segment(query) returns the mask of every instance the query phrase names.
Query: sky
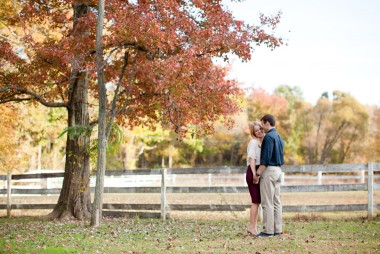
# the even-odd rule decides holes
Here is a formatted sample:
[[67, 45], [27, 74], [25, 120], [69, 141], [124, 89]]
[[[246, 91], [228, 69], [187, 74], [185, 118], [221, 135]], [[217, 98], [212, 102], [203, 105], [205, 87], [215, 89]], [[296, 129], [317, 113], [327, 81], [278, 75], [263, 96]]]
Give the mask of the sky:
[[246, 0], [242, 2], [233, 3], [229, 0], [223, 0], [236, 18], [252, 24], [258, 24], [257, 19], [259, 13], [272, 14], [282, 11], [282, 17], [276, 34], [284, 39], [287, 44], [272, 51], [264, 46], [256, 48], [249, 63], [242, 63], [238, 60], [232, 60], [232, 70], [230, 77], [234, 78], [241, 82], [243, 87], [263, 88], [270, 93], [280, 85], [299, 86], [303, 92], [304, 99], [314, 105], [323, 92], [328, 92], [332, 97], [332, 91], [339, 90], [351, 94], [362, 104], [380, 106], [380, 0]]

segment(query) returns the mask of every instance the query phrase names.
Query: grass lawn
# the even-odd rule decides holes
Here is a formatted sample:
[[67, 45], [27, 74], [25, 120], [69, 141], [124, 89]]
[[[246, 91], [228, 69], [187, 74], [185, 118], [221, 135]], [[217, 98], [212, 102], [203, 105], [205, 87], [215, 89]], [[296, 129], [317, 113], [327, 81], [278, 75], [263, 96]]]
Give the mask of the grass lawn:
[[285, 219], [284, 234], [280, 237], [276, 237], [263, 239], [254, 237], [245, 232], [246, 220], [215, 220], [201, 219], [197, 220], [181, 219], [171, 219], [164, 221], [156, 219], [104, 219], [100, 228], [91, 228], [88, 223], [75, 221], [63, 222], [44, 221], [34, 217], [0, 218], [0, 253], [155, 253], [294, 253], [380, 253], [380, 218], [369, 220], [357, 218], [351, 219], [309, 219], [305, 218], [291, 219]]

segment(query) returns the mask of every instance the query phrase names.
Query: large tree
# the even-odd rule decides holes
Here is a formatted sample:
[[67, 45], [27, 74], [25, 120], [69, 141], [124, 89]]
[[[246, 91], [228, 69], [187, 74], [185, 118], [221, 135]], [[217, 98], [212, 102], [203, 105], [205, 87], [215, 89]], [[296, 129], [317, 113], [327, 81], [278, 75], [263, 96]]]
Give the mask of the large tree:
[[[158, 122], [165, 128], [172, 127], [179, 135], [187, 132], [208, 133], [213, 131], [213, 123], [222, 116], [228, 124], [232, 115], [239, 109], [236, 97], [242, 94], [236, 82], [226, 78], [227, 70], [214, 64], [213, 59], [218, 56], [228, 61], [229, 56], [236, 55], [243, 60], [250, 60], [253, 46], [264, 44], [272, 48], [281, 45], [281, 40], [272, 35], [272, 30], [267, 31], [264, 27], [275, 28], [279, 20], [279, 14], [272, 17], [261, 16], [261, 23], [254, 27], [234, 19], [231, 13], [222, 6], [221, 1], [209, 0], [176, 1], [154, 0], [127, 1], [123, 0], [109, 0], [105, 2], [104, 49], [104, 79], [115, 98], [113, 107], [117, 123], [130, 127], [141, 125], [152, 126]], [[67, 109], [67, 124], [66, 159], [64, 181], [58, 202], [50, 217], [55, 218], [65, 218], [70, 216], [80, 219], [91, 217], [89, 178], [90, 174], [89, 147], [92, 128], [97, 122], [97, 116], [91, 116], [92, 101], [97, 97], [95, 58], [95, 36], [97, 0], [28, 0], [12, 6], [17, 9], [3, 19], [5, 29], [1, 29], [0, 46], [0, 103], [17, 102], [40, 103], [48, 107], [61, 107]], [[112, 101], [108, 103], [109, 114]]]

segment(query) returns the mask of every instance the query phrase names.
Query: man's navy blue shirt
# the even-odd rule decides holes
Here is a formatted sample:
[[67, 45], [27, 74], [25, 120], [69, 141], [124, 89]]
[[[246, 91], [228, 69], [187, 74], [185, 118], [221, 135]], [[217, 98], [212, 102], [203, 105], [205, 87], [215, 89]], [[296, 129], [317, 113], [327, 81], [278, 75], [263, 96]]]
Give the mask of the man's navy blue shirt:
[[271, 128], [266, 134], [263, 140], [261, 150], [260, 164], [262, 165], [269, 166], [280, 166], [284, 164], [284, 143], [282, 139], [278, 133], [277, 132], [275, 128]]

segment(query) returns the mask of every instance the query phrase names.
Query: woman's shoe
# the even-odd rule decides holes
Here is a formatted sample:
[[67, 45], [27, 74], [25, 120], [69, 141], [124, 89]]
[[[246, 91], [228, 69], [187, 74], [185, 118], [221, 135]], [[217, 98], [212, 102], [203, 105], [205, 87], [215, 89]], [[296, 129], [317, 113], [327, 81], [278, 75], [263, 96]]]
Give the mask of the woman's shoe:
[[247, 229], [247, 233], [248, 233], [255, 236], [257, 235], [257, 231], [256, 233]]

